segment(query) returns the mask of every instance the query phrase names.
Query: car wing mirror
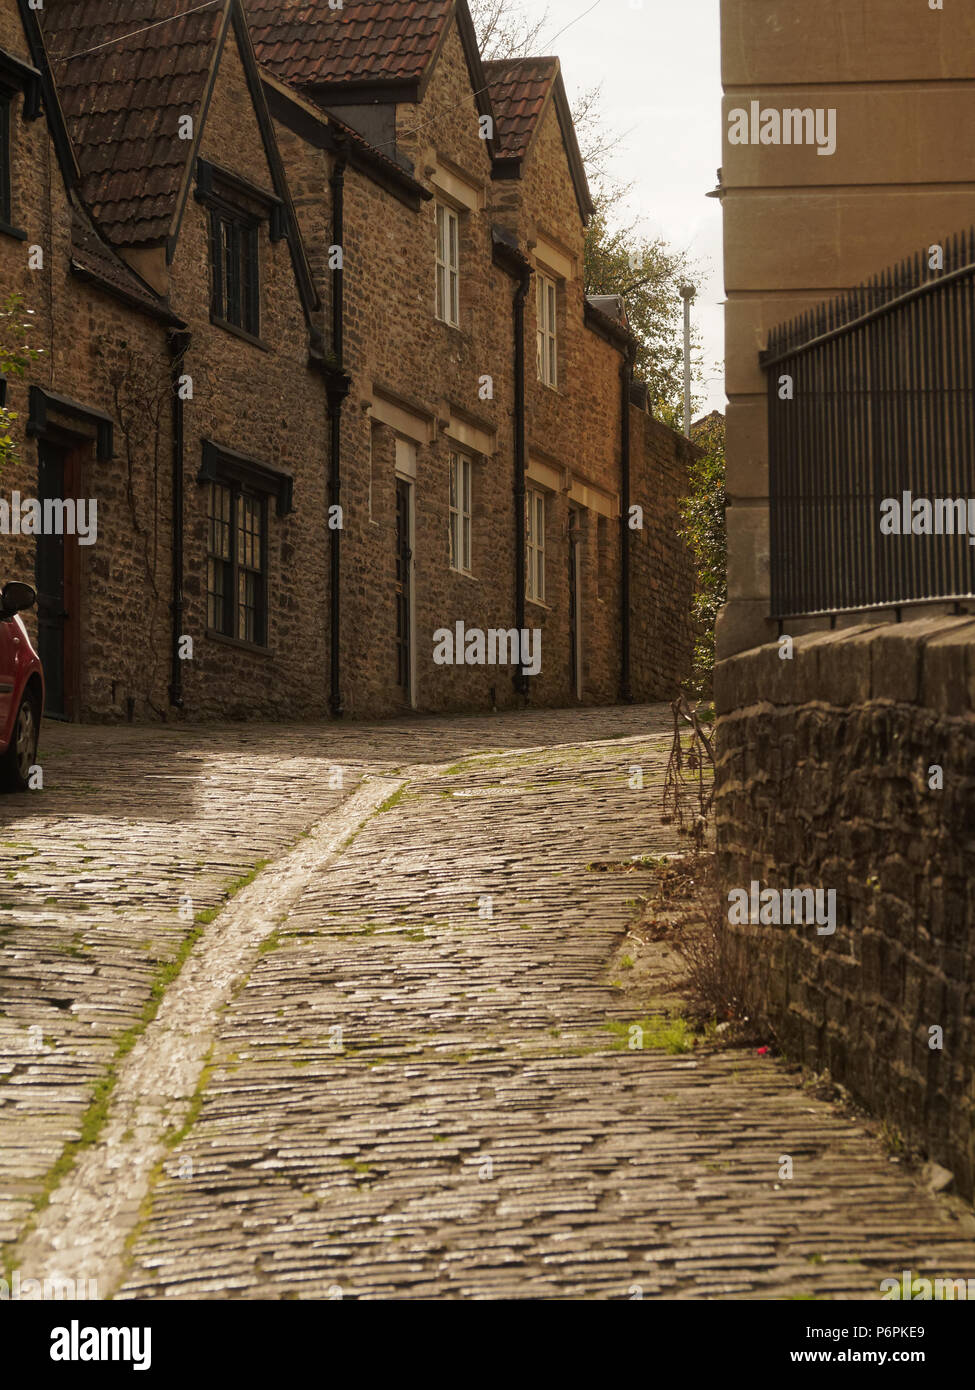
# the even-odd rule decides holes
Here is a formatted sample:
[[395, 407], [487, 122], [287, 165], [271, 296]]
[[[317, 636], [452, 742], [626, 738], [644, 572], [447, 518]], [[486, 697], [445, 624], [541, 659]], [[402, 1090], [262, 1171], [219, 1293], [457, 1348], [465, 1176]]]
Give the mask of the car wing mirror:
[[17, 581], [9, 581], [0, 592], [0, 609], [5, 616], [11, 616], [17, 613], [34, 607], [37, 597], [35, 589], [30, 585]]

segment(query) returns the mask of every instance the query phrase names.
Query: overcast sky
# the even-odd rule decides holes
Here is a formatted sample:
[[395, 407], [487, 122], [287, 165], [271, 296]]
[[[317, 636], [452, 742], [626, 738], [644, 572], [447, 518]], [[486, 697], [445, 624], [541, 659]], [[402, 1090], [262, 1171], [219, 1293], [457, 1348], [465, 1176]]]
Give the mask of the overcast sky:
[[692, 308], [702, 339], [709, 378], [707, 409], [726, 407], [721, 366], [724, 352], [722, 307], [721, 216], [719, 200], [704, 196], [715, 187], [722, 158], [721, 96], [719, 50], [719, 0], [599, 0], [589, 14], [582, 17], [594, 0], [521, 0], [524, 11], [535, 16], [549, 12], [538, 51], [559, 55], [569, 97], [602, 81], [602, 108], [607, 126], [628, 133], [615, 161], [618, 177], [635, 184], [629, 203], [641, 220], [638, 231], [650, 236], [661, 235], [675, 247], [686, 249], [708, 272], [707, 286]]

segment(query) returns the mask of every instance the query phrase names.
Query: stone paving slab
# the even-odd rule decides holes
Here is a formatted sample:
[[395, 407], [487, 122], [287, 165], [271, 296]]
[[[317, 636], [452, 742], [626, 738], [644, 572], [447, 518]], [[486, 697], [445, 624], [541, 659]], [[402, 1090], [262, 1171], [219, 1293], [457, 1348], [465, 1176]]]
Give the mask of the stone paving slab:
[[[134, 1239], [120, 1298], [877, 1298], [881, 1279], [904, 1270], [975, 1278], [974, 1225], [958, 1206], [930, 1196], [904, 1167], [890, 1159], [864, 1124], [811, 1097], [782, 1066], [751, 1050], [631, 1051], [611, 1025], [646, 1016], [649, 1004], [612, 979], [608, 968], [631, 916], [632, 876], [591, 872], [590, 863], [675, 849], [677, 836], [659, 820], [659, 787], [668, 748], [664, 710], [617, 746], [598, 712], [588, 715], [589, 741], [573, 744], [558, 716], [548, 716], [550, 744], [504, 757], [464, 758], [447, 770], [400, 768], [409, 779], [405, 794], [365, 824], [320, 882], [312, 882], [221, 1017], [195, 1124], [166, 1160]], [[627, 777], [634, 763], [646, 768], [646, 792], [633, 792]], [[778, 1177], [784, 1156], [793, 1158], [793, 1180]]]
[[[402, 762], [436, 765], [488, 749], [516, 749], [537, 744], [552, 734], [551, 718], [533, 713], [508, 717], [396, 721], [375, 725], [94, 727], [44, 723], [40, 752], [44, 789], [21, 797], [0, 797], [0, 1247], [14, 1244], [67, 1149], [85, 1138], [120, 1059], [146, 1021], [188, 945], [256, 866], [279, 856], [355, 791], [364, 775], [383, 775]], [[601, 716], [598, 733], [607, 739], [633, 736], [661, 715], [635, 707]], [[588, 711], [577, 711], [559, 718], [566, 739], [593, 726]]]

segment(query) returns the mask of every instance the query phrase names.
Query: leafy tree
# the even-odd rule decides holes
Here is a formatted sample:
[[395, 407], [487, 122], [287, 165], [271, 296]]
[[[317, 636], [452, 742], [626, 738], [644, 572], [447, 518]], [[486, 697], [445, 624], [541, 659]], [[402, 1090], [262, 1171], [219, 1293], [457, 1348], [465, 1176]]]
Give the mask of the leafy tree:
[[[24, 321], [26, 316], [33, 315], [33, 310], [25, 309], [23, 298], [20, 294], [12, 294], [0, 307], [0, 375], [7, 378], [24, 376], [30, 362], [41, 356], [41, 350], [33, 348], [28, 341], [35, 325]], [[3, 405], [0, 409], [0, 470], [16, 457], [16, 448], [12, 432], [12, 424], [19, 416]]]
[[[609, 157], [624, 145], [626, 135], [606, 127], [601, 108], [601, 84], [577, 95], [573, 110], [573, 118], [596, 209], [585, 234], [584, 289], [586, 294], [623, 296], [632, 331], [639, 342], [635, 373], [649, 386], [651, 407], [658, 417], [683, 407], [683, 304], [679, 292], [681, 284], [700, 285], [700, 274], [684, 252], [673, 249], [664, 238], [636, 238], [636, 221], [621, 223], [618, 213], [633, 185], [620, 183], [609, 171]], [[537, 49], [549, 15], [532, 22], [519, 7], [518, 0], [468, 0], [484, 56], [491, 59], [531, 56]], [[695, 377], [700, 382], [701, 368], [695, 365]]]
[[609, 218], [611, 199], [603, 190], [594, 195], [596, 209], [588, 228], [585, 243], [584, 289], [587, 294], [623, 296], [630, 327], [638, 342], [635, 374], [648, 384], [653, 413], [678, 428], [682, 428], [683, 374], [683, 302], [679, 293], [681, 284], [695, 284], [697, 276], [685, 253], [674, 250], [664, 239], [634, 239], [635, 224], [612, 227]]
[[696, 628], [695, 661], [692, 692], [703, 698], [710, 697], [715, 656], [715, 626], [718, 613], [727, 596], [727, 569], [725, 439], [725, 418], [715, 410], [692, 428], [692, 439], [704, 452], [692, 462], [690, 469], [691, 493], [682, 505], [684, 528], [681, 534], [694, 554], [697, 581], [693, 610]]

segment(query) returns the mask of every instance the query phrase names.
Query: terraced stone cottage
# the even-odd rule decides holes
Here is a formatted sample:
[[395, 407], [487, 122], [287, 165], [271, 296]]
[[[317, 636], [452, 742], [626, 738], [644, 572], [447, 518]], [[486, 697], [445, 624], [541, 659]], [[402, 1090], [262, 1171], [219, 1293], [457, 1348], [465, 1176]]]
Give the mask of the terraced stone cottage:
[[[223, 0], [191, 9], [178, 0], [0, 1], [0, 297], [20, 293], [42, 355], [4, 385], [19, 454], [0, 484], [5, 495], [96, 503], [97, 535], [4, 535], [4, 576], [36, 580], [49, 712], [71, 719], [380, 716], [399, 712], [603, 702], [669, 696], [690, 663], [691, 562], [677, 535], [689, 445], [653, 418], [633, 370], [633, 341], [622, 300], [585, 296], [582, 239], [593, 208], [557, 58], [482, 63], [465, 0], [348, 0], [341, 10], [289, 0]], [[436, 632], [468, 629], [539, 632], [543, 659], [535, 676], [512, 664], [435, 664]]]

